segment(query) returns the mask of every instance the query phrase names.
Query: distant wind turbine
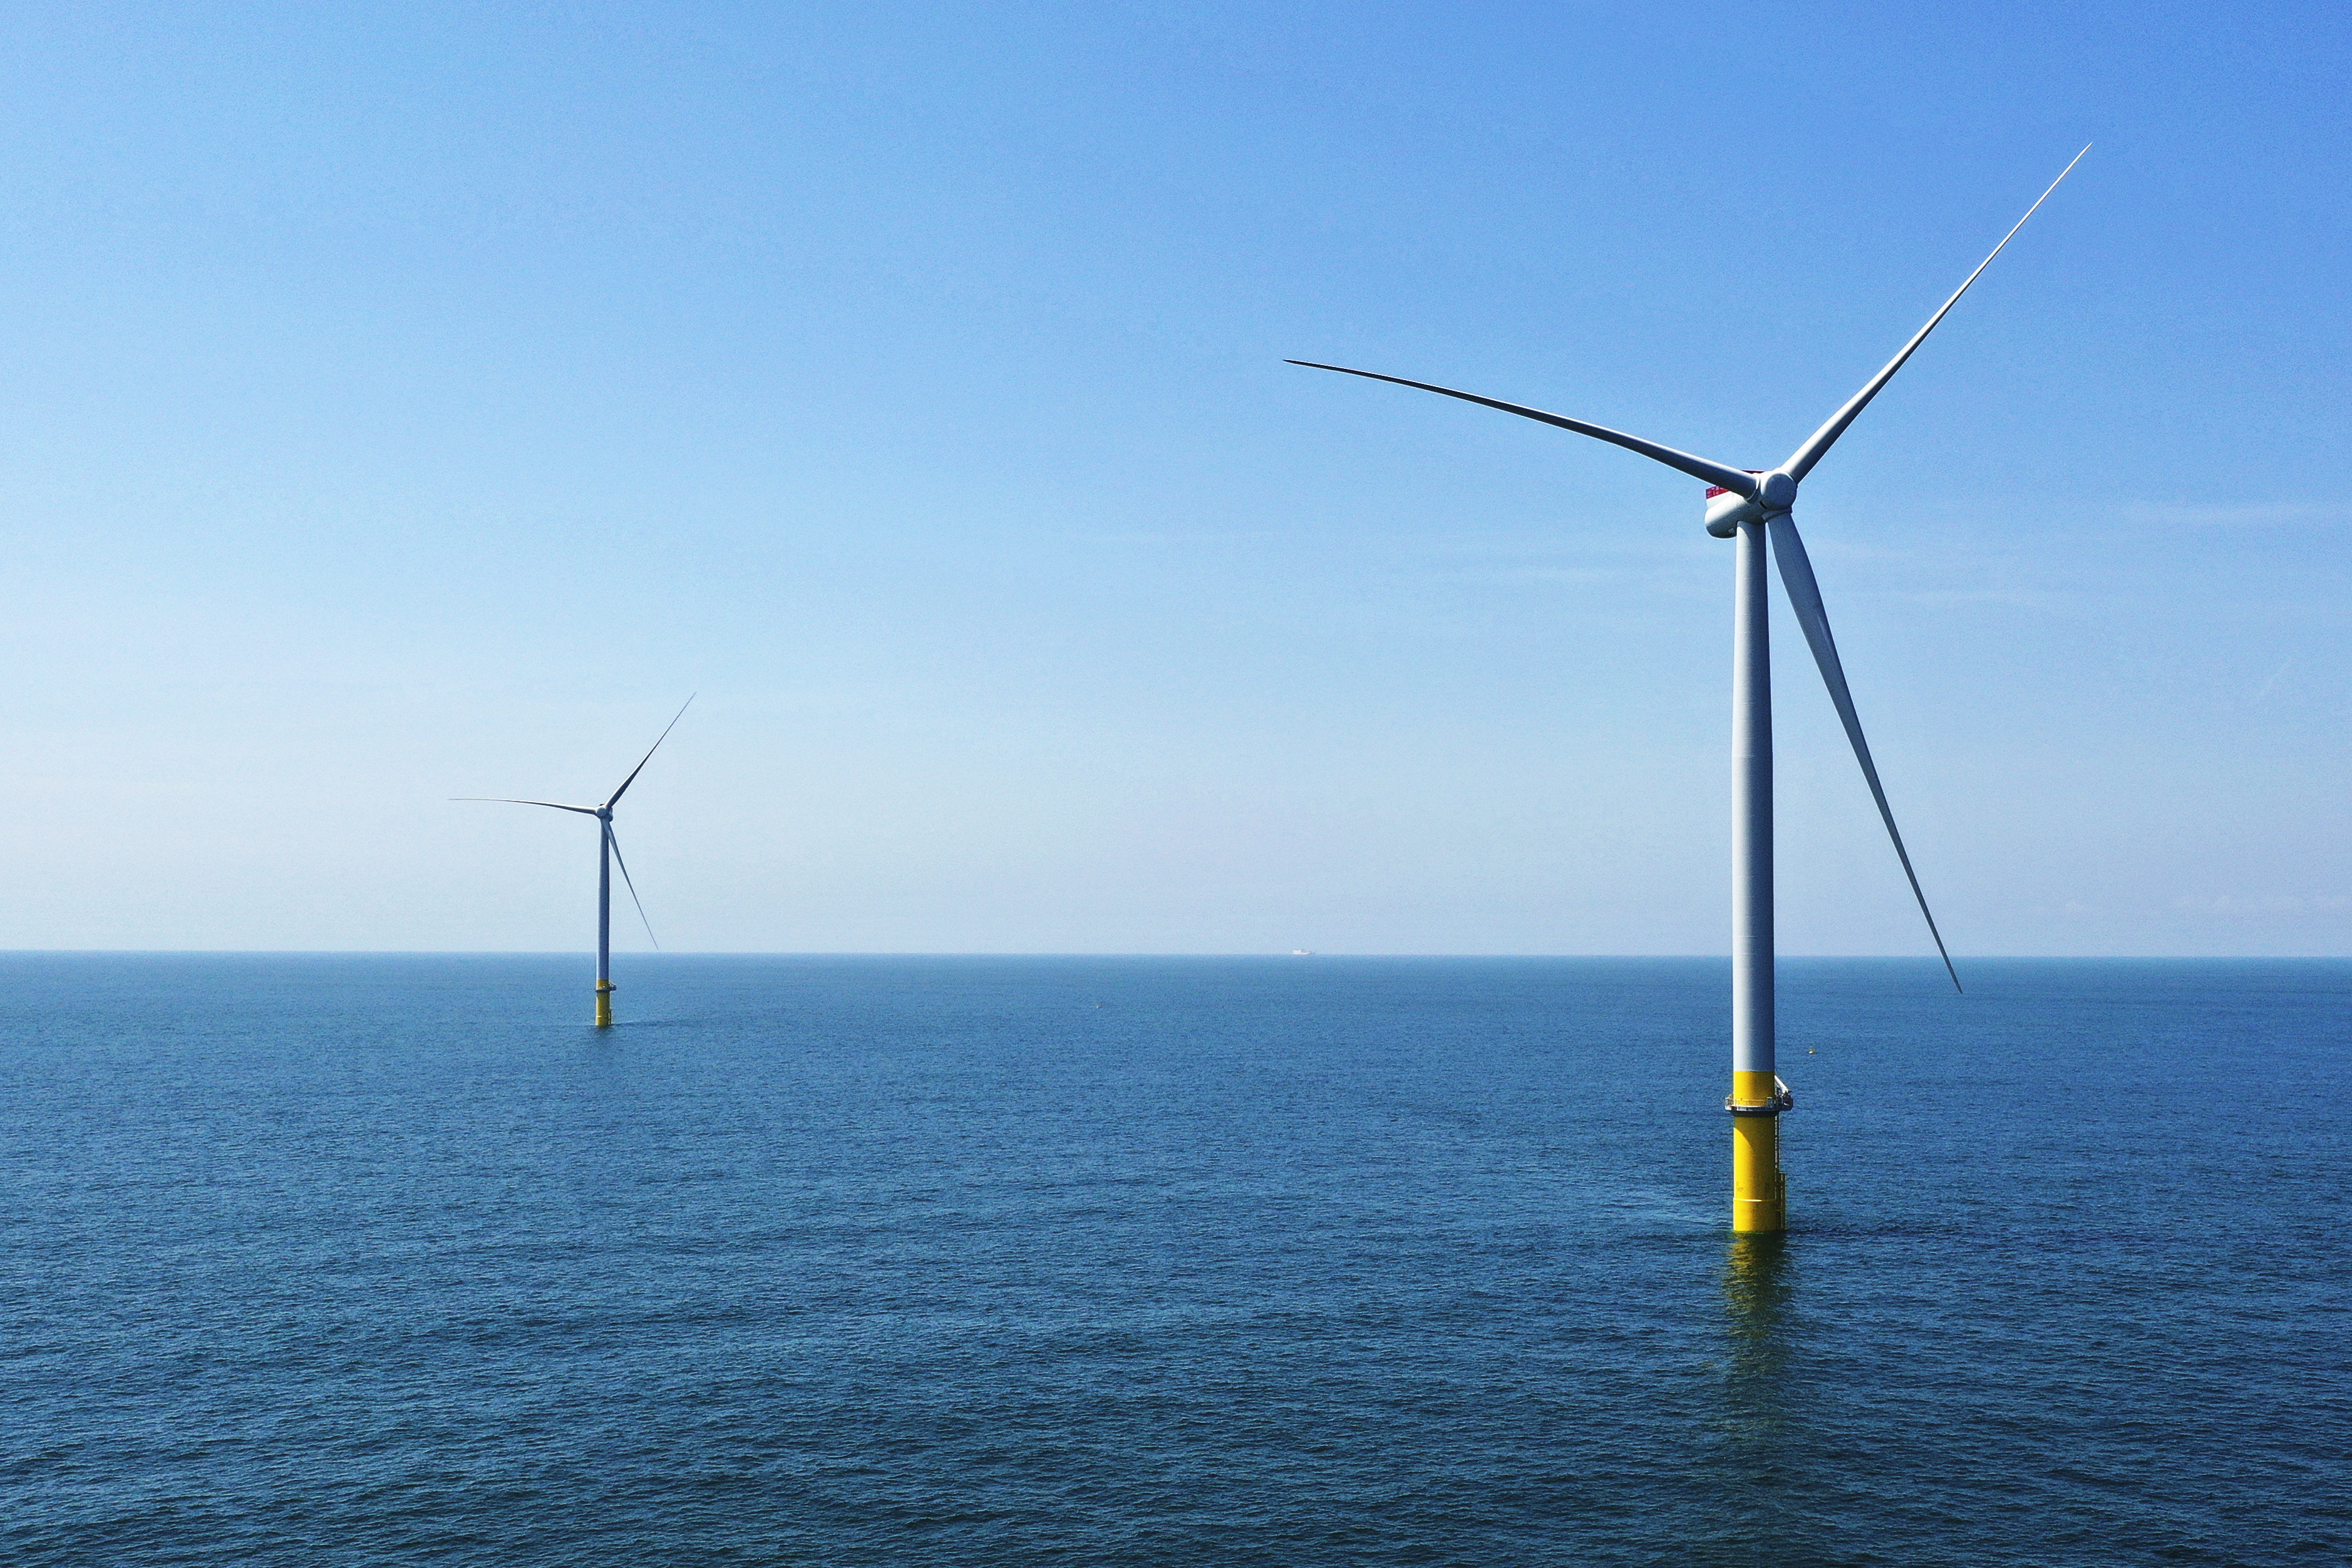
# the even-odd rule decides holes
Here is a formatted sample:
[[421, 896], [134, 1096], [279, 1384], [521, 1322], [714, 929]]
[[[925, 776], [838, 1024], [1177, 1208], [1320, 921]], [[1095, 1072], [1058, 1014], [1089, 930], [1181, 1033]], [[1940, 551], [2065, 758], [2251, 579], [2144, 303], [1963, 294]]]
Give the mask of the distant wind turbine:
[[617, 862], [633, 901], [655, 946], [659, 946], [635, 891], [613, 826], [614, 809], [695, 698], [691, 695], [634, 770], [601, 805], [582, 805], [502, 797], [452, 797], [462, 801], [534, 805], [590, 816], [600, 821], [600, 844], [597, 929], [597, 976], [594, 1022], [597, 1027], [612, 1026], [610, 994], [614, 989], [610, 977], [610, 879], [612, 866]]
[[1955, 292], [1889, 363], [1778, 468], [1766, 471], [1736, 468], [1597, 425], [1433, 384], [1345, 367], [1295, 360], [1286, 362], [1429, 391], [1546, 423], [1624, 447], [1708, 484], [1705, 525], [1714, 537], [1739, 540], [1736, 564], [1733, 746], [1734, 754], [1733, 1093], [1726, 1102], [1734, 1118], [1734, 1230], [1778, 1233], [1785, 1226], [1785, 1182], [1779, 1168], [1777, 1115], [1793, 1102], [1775, 1075], [1772, 769], [1767, 585], [1768, 550], [1778, 554], [1781, 579], [1916, 899], [1957, 989], [1959, 983], [1899, 834], [1852, 700], [1811, 568], [1791, 515], [1801, 482], [2089, 150], [2085, 147]]

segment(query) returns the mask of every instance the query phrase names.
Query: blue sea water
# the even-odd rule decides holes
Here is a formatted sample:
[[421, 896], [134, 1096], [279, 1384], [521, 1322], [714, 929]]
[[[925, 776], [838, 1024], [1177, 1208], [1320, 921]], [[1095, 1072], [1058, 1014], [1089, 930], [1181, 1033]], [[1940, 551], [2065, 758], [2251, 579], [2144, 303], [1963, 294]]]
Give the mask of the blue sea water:
[[1795, 961], [1781, 971], [1791, 1235], [1776, 1244], [1727, 1237], [1727, 968], [1701, 961], [659, 958], [626, 962], [617, 1029], [591, 1031], [587, 969], [575, 958], [10, 955], [0, 1070], [0, 1560], [17, 1564], [1200, 1563], [2345, 1563], [2352, 1553], [2352, 1365], [2346, 1123], [2352, 963], [1973, 962], [1960, 998], [1932, 963]]

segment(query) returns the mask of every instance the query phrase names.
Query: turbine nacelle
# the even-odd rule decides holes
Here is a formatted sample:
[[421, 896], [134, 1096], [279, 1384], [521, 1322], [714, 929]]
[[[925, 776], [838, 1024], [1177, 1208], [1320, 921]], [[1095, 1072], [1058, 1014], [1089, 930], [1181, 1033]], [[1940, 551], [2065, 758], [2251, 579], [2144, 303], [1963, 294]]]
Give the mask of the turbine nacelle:
[[1786, 512], [1792, 507], [1798, 489], [1797, 480], [1784, 470], [1746, 470], [1756, 476], [1757, 483], [1752, 497], [1717, 485], [1706, 490], [1706, 529], [1714, 537], [1727, 539], [1734, 537], [1742, 523], [1762, 521], [1776, 512]]
[[1765, 510], [1756, 498], [1719, 486], [1710, 486], [1706, 492], [1705, 527], [1709, 534], [1719, 539], [1733, 539], [1741, 524], [1760, 520], [1765, 514]]

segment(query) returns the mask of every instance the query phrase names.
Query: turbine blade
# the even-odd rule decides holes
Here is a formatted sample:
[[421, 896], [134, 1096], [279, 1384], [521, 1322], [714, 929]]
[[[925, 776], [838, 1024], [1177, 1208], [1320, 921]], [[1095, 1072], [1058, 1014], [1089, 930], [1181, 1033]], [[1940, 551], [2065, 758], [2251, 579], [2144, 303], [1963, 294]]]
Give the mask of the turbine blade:
[[1523, 416], [1620, 446], [1712, 485], [1751, 498], [1757, 493], [1758, 480], [1755, 475], [1610, 428], [1525, 406], [1440, 386], [1361, 370], [1289, 359], [1288, 363], [1335, 372], [1423, 390]]
[[625, 883], [646, 929], [649, 939], [657, 950], [661, 945], [652, 931], [649, 921], [636, 894], [614, 833], [608, 821], [604, 826], [606, 841], [624, 877]]
[[690, 696], [635, 769], [604, 804], [606, 809], [610, 809], [623, 795], [670, 731], [694, 700], [697, 693]]
[[1770, 540], [1785, 587], [1916, 899], [1957, 990], [1961, 985], [1925, 897], [1893, 816], [1850, 694], [1810, 562], [1790, 513], [1780, 512], [1769, 519]]
[[530, 805], [593, 816], [597, 814], [596, 808], [532, 800], [520, 800], [503, 797], [449, 797], [454, 801]]
[[1783, 467], [1793, 478], [1801, 480], [1885, 385], [1891, 379], [1979, 276], [2090, 149], [2087, 143], [2027, 212], [1944, 304], [1888, 363], [1792, 455]]

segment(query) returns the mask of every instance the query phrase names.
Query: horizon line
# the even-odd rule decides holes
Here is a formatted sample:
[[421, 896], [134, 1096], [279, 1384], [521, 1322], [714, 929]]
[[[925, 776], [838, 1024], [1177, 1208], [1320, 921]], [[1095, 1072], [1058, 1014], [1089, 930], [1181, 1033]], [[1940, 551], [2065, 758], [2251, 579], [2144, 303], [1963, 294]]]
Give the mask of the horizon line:
[[[631, 963], [691, 958], [1047, 959], [1262, 960], [1313, 958], [1431, 961], [1463, 960], [1731, 962], [1724, 952], [1566, 952], [1516, 951], [1465, 952], [1357, 952], [1335, 950], [1101, 951], [1065, 950], [868, 950], [666, 949], [628, 952]], [[583, 950], [313, 948], [0, 947], [0, 956], [539, 958], [593, 961], [593, 953]], [[1956, 954], [1967, 962], [2352, 962], [2352, 953], [2287, 952], [2115, 953], [2111, 952], [1989, 953]], [[1781, 953], [1780, 962], [1866, 962], [1940, 963], [1933, 954]]]

